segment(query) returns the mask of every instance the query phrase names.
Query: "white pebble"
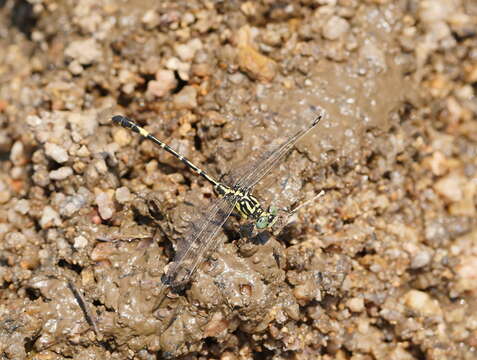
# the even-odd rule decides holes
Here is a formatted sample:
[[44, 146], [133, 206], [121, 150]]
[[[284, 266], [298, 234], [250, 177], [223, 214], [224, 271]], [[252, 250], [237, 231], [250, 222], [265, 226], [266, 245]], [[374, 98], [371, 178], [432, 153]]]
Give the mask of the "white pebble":
[[101, 193], [97, 194], [95, 199], [98, 206], [98, 210], [100, 215], [102, 219], [106, 220], [111, 218], [113, 216], [114, 210], [114, 205], [112, 201], [106, 192], [99, 192]]
[[463, 191], [465, 180], [461, 175], [455, 173], [451, 173], [434, 183], [433, 187], [436, 192], [446, 199], [451, 202], [457, 202], [463, 200]]
[[67, 161], [68, 159], [68, 155], [66, 150], [58, 145], [53, 143], [46, 143], [45, 146], [45, 151], [46, 155], [58, 163], [63, 163]]
[[74, 248], [79, 250], [84, 248], [88, 245], [88, 241], [84, 236], [80, 235], [81, 236], [77, 236], [74, 240], [73, 248], [74, 246]]
[[53, 180], [63, 180], [67, 178], [73, 174], [73, 171], [71, 167], [61, 167], [60, 169], [54, 170], [49, 173], [49, 178]]
[[15, 205], [14, 209], [19, 213], [23, 214], [23, 215], [27, 214], [30, 209], [30, 204], [28, 200], [26, 199], [20, 199]]
[[196, 107], [197, 107], [197, 90], [192, 86], [185, 86], [179, 93], [174, 96], [173, 101], [174, 104], [177, 109], [192, 109]]
[[203, 46], [201, 40], [196, 38], [189, 41], [188, 43], [184, 44], [179, 44], [175, 46], [175, 50], [180, 59], [187, 62], [192, 60], [198, 50], [201, 50]]
[[23, 165], [24, 159], [24, 147], [22, 142], [20, 141], [16, 141], [11, 148], [10, 157], [11, 162], [15, 165]]
[[332, 16], [326, 23], [322, 29], [322, 33], [323, 37], [329, 40], [336, 40], [349, 30], [349, 23], [344, 19], [340, 17], [336, 16]]
[[157, 97], [162, 97], [166, 95], [177, 86], [177, 81], [173, 71], [161, 69], [155, 74], [156, 80], [152, 80], [148, 82], [147, 90], [147, 94]]
[[77, 40], [70, 43], [65, 50], [65, 55], [78, 61], [80, 64], [85, 65], [91, 64], [101, 59], [102, 55], [101, 49], [97, 41], [93, 38], [89, 38], [85, 40]]
[[409, 308], [423, 315], [432, 316], [438, 316], [442, 314], [441, 309], [437, 300], [432, 299], [427, 293], [421, 291], [415, 290], [410, 290], [404, 295], [403, 300], [405, 305]]
[[131, 194], [128, 188], [126, 187], [121, 187], [115, 190], [115, 197], [118, 202], [120, 203], [124, 203], [128, 202], [131, 198]]
[[143, 24], [145, 24], [148, 29], [151, 29], [157, 26], [160, 22], [160, 18], [156, 10], [148, 10], [144, 15], [141, 20]]
[[410, 265], [412, 269], [416, 269], [421, 268], [425, 266], [429, 263], [431, 259], [431, 255], [429, 251], [423, 250], [424, 251], [420, 251], [412, 258], [411, 265]]
[[346, 302], [346, 303], [349, 309], [353, 312], [361, 312], [365, 309], [364, 304], [364, 302], [363, 298], [355, 297], [350, 299]]
[[58, 213], [51, 207], [50, 206], [46, 206], [43, 210], [42, 216], [39, 222], [41, 227], [44, 229], [51, 228], [49, 227], [57, 226], [61, 225], [61, 220]]
[[439, 21], [444, 20], [454, 14], [454, 7], [451, 1], [445, 0], [424, 0], [419, 2], [418, 17], [422, 22], [427, 23]]
[[69, 217], [77, 212], [87, 204], [88, 196], [88, 192], [85, 188], [81, 187], [75, 195], [69, 196], [64, 199], [61, 204], [60, 211], [63, 216]]

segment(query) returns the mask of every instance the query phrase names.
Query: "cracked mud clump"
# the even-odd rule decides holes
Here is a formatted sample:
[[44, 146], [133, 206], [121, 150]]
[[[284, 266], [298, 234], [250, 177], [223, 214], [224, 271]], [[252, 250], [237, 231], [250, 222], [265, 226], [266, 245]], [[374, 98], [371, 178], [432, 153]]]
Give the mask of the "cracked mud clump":
[[[308, 359], [474, 359], [477, 345], [477, 155], [477, 7], [473, 0], [395, 1], [188, 1], [68, 2], [0, 0], [0, 358], [4, 359], [150, 359], [179, 357], [217, 359], [293, 358]], [[267, 206], [294, 207], [324, 190], [324, 196], [302, 208], [282, 231], [262, 244], [239, 237], [237, 219], [232, 217], [217, 235], [221, 244], [202, 264], [188, 285], [160, 297], [161, 278], [195, 213], [215, 197], [212, 187], [168, 154], [110, 121], [111, 110], [130, 117], [218, 179], [309, 124], [320, 110], [326, 116], [253, 191]]]

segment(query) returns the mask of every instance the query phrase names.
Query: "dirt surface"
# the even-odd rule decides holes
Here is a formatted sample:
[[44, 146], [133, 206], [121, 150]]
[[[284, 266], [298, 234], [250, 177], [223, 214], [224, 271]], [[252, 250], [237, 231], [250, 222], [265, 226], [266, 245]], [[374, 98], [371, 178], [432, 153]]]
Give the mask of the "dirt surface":
[[[208, 359], [475, 359], [477, 350], [477, 97], [477, 6], [474, 0], [425, 0], [179, 1], [97, 1], [1, 0], [0, 15], [0, 359], [149, 359], [182, 357]], [[196, 176], [173, 157], [110, 121], [111, 110], [129, 116], [216, 177], [224, 176], [306, 125], [321, 111], [326, 116], [254, 190], [266, 206], [294, 207], [324, 190], [324, 196], [302, 208], [279, 234], [260, 245], [239, 237], [237, 220], [231, 218], [219, 235], [221, 246], [204, 261], [187, 287], [170, 293], [159, 302], [161, 278], [194, 213], [215, 197], [212, 186]]]

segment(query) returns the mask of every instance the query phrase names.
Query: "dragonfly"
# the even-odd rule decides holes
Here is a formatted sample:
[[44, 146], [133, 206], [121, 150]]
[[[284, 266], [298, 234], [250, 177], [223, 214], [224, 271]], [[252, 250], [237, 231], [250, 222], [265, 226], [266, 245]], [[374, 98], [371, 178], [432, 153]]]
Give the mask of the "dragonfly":
[[[265, 176], [278, 165], [285, 155], [292, 149], [296, 142], [316, 126], [324, 116], [319, 113], [307, 127], [297, 132], [282, 143], [268, 151], [264, 151], [253, 161], [239, 168], [233, 169], [228, 183], [217, 180], [142, 127], [126, 116], [116, 115], [111, 118], [114, 123], [132, 131], [155, 144], [175, 157], [194, 173], [211, 183], [218, 197], [211, 201], [210, 205], [192, 222], [183, 240], [179, 242], [174, 259], [168, 266], [162, 278], [161, 294], [165, 287], [179, 288], [187, 284], [197, 269], [209, 254], [218, 247], [220, 240], [218, 233], [235, 208], [242, 219], [248, 220], [254, 230], [263, 231], [270, 229], [276, 224], [281, 210], [291, 213], [291, 211], [280, 209], [272, 205], [267, 208], [261, 205], [259, 201], [252, 193], [253, 187]], [[321, 194], [316, 195], [312, 200]]]

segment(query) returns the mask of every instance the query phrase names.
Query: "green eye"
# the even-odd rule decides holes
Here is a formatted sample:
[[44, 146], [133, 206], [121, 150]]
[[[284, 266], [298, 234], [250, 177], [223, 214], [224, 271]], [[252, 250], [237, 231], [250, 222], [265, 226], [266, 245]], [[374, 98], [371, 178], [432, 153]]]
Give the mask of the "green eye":
[[278, 208], [275, 206], [270, 206], [269, 209], [269, 213], [274, 216], [277, 215], [278, 211]]
[[255, 225], [257, 229], [265, 229], [269, 224], [268, 216], [265, 216], [261, 217], [257, 220]]

